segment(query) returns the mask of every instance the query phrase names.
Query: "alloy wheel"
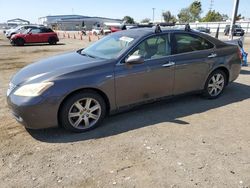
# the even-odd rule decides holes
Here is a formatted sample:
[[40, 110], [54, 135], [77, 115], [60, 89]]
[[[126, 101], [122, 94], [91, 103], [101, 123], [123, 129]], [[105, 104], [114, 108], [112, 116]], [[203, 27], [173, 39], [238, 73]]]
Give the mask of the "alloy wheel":
[[99, 119], [101, 115], [101, 106], [98, 101], [92, 98], [84, 98], [75, 102], [71, 107], [68, 114], [68, 119], [70, 123], [74, 128], [79, 129], [86, 129], [91, 127], [95, 125]]
[[225, 83], [225, 79], [223, 75], [219, 73], [215, 74], [214, 74], [209, 81], [208, 86], [208, 93], [213, 97], [217, 96], [223, 91]]

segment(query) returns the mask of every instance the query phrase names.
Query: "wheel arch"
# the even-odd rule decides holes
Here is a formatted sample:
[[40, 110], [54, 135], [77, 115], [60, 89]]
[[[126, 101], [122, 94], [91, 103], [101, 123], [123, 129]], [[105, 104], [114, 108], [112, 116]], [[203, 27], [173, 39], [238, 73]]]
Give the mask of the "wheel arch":
[[110, 109], [110, 102], [106, 94], [101, 89], [88, 87], [87, 88], [83, 88], [75, 90], [69, 93], [64, 97], [59, 106], [57, 113], [57, 117], [59, 125], [60, 125], [59, 118], [60, 111], [65, 101], [72, 96], [77, 93], [84, 92], [94, 92], [98, 94], [104, 99], [106, 106], [106, 112], [109, 113]]
[[218, 67], [217, 67], [210, 71], [207, 76], [205, 81], [204, 85], [203, 89], [204, 88], [207, 81], [207, 80], [212, 73], [218, 70], [219, 70], [223, 71], [226, 75], [226, 85], [228, 85], [230, 77], [230, 72], [228, 68], [224, 66], [220, 66]]
[[25, 43], [26, 43], [25, 39], [21, 37], [18, 37], [14, 39], [15, 44], [17, 40], [21, 40]]

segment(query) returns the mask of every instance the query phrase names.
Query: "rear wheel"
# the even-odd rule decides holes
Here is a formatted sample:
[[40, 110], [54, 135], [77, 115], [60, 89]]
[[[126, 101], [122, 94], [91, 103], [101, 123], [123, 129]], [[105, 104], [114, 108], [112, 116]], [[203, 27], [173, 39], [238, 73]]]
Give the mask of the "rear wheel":
[[224, 90], [225, 87], [227, 82], [227, 78], [225, 72], [220, 70], [217, 70], [212, 73], [211, 73], [206, 82], [206, 84], [204, 90], [204, 95], [205, 97], [210, 99], [214, 99], [220, 96]]
[[48, 39], [48, 43], [51, 45], [55, 45], [57, 42], [56, 38], [52, 37]]
[[17, 38], [14, 43], [18, 46], [23, 46], [25, 42], [22, 38]]
[[88, 92], [78, 93], [72, 96], [65, 101], [60, 111], [59, 118], [59, 120], [62, 126], [67, 129], [74, 132], [84, 132], [92, 129], [98, 126], [103, 119], [104, 119], [106, 112], [106, 105], [104, 100], [100, 95], [96, 93], [91, 91], [86, 91]]

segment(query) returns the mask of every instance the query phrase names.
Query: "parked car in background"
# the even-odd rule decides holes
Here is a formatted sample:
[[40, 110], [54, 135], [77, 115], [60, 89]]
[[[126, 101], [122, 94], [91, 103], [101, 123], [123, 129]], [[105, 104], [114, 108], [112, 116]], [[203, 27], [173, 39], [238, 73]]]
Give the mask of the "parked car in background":
[[210, 28], [206, 27], [198, 27], [196, 30], [200, 32], [206, 33], [210, 34]]
[[91, 32], [93, 35], [106, 35], [112, 32], [111, 31], [109, 28], [105, 27], [104, 28], [100, 27], [94, 27]]
[[214, 99], [220, 96], [227, 85], [238, 77], [241, 69], [241, 55], [237, 45], [227, 44], [206, 34], [189, 30], [166, 29], [162, 31], [156, 26], [156, 30], [146, 28], [125, 30], [111, 34], [84, 49], [39, 61], [20, 70], [11, 80], [7, 94], [8, 104], [15, 118], [28, 128], [34, 129], [54, 127], [59, 124], [70, 131], [83, 132], [95, 128], [104, 118], [108, 114], [130, 108], [140, 104], [155, 101], [164, 98], [192, 92], [200, 92], [209, 99]]
[[24, 32], [25, 31], [28, 29], [33, 29], [41, 27], [42, 26], [36, 25], [25, 25], [21, 26], [18, 26], [15, 28], [8, 30], [5, 32], [5, 36], [9, 39], [10, 39], [12, 35]]
[[[245, 32], [240, 25], [234, 25], [233, 28], [233, 36], [244, 36]], [[224, 32], [225, 35], [229, 35], [230, 31], [230, 25], [226, 25]]]
[[119, 31], [121, 31], [122, 30], [120, 26], [111, 26], [110, 29], [112, 33]]
[[52, 29], [45, 27], [41, 27], [37, 28], [33, 28], [29, 29], [22, 33], [12, 35], [11, 39], [10, 41], [12, 45], [23, 46], [24, 44], [31, 43], [48, 43], [52, 45], [55, 45], [59, 40], [57, 34]]

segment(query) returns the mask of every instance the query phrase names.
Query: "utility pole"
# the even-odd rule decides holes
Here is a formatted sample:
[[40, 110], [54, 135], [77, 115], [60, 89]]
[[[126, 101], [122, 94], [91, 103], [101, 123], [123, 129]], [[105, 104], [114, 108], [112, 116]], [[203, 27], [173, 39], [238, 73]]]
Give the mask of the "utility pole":
[[234, 0], [234, 4], [232, 18], [230, 29], [230, 32], [229, 36], [232, 41], [233, 39], [233, 26], [235, 25], [237, 14], [238, 14], [239, 0]]
[[155, 12], [155, 8], [152, 8], [153, 12], [153, 15], [152, 20], [154, 24]]
[[214, 0], [210, 0], [210, 5], [209, 10], [212, 11], [214, 3]]

